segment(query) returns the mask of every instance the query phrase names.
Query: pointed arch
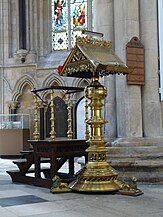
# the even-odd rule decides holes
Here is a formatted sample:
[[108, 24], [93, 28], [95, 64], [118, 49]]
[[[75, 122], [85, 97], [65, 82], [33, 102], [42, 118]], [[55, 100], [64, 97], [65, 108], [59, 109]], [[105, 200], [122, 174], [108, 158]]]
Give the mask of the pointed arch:
[[[42, 85], [42, 87], [47, 87], [55, 85], [56, 86], [66, 86], [65, 83], [65, 82], [62, 77], [56, 74], [52, 74], [49, 76], [47, 76]], [[50, 91], [42, 91], [44, 92], [40, 93], [41, 97], [46, 100], [47, 96], [48, 98], [49, 92]], [[62, 91], [59, 91], [58, 95], [62, 98], [64, 98], [64, 91], [62, 94]], [[57, 94], [57, 89], [56, 92]]]
[[5, 84], [6, 82], [6, 85], [10, 91], [11, 93], [12, 91], [12, 90], [11, 86], [9, 82], [6, 78], [3, 78], [4, 82]]
[[50, 76], [48, 75], [45, 79], [42, 85], [43, 87], [47, 87], [53, 85], [55, 83], [57, 84], [55, 85], [61, 86], [65, 86], [65, 82], [62, 77], [56, 74], [51, 74]]
[[75, 78], [73, 82], [73, 86], [78, 87], [84, 87], [90, 84], [90, 79], [81, 78], [79, 79], [80, 78]]
[[27, 85], [29, 85], [32, 91], [33, 88], [37, 88], [37, 83], [30, 75], [26, 75], [22, 77], [17, 81], [17, 82], [14, 88], [12, 99], [13, 101], [17, 101], [20, 96], [22, 95], [24, 87]]

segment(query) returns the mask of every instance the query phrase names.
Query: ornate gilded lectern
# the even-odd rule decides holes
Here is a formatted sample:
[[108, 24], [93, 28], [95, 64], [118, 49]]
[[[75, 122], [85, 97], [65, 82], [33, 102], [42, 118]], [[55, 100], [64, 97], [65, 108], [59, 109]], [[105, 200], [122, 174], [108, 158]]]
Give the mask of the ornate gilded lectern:
[[85, 97], [89, 100], [89, 104], [91, 111], [91, 116], [87, 123], [90, 127], [91, 131], [89, 139], [88, 138], [89, 147], [86, 151], [88, 152], [88, 162], [85, 166], [77, 175], [76, 180], [69, 185], [72, 190], [82, 192], [105, 192], [109, 191], [112, 192], [120, 190], [123, 184], [118, 181], [118, 172], [113, 169], [109, 164], [106, 159], [106, 155], [107, 149], [104, 145], [104, 139], [102, 133], [102, 128], [106, 121], [102, 117], [102, 113], [103, 101], [107, 95], [107, 90], [99, 81], [99, 76], [106, 76], [112, 74], [119, 73], [127, 74], [133, 71], [127, 67], [113, 51], [111, 48], [111, 43], [103, 40], [96, 39], [92, 37], [78, 37], [75, 46], [69, 55], [63, 66], [58, 68], [60, 75], [65, 76], [85, 78], [91, 78], [91, 84], [86, 87], [84, 91]]

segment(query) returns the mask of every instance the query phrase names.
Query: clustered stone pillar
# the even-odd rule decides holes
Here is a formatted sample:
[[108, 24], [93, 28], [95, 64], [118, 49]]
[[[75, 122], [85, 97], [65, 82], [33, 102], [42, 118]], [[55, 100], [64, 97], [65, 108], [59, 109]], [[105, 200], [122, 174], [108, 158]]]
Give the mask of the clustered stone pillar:
[[[116, 78], [116, 98], [117, 120], [117, 137], [131, 137], [129, 138], [138, 137], [142, 137], [142, 117], [141, 110], [142, 112], [141, 97], [141, 86], [135, 85], [128, 85], [126, 81], [126, 77], [122, 75], [118, 75]], [[126, 63], [126, 44], [130, 41], [133, 36], [137, 36], [139, 38], [139, 0], [115, 0], [114, 3], [114, 18], [115, 40], [115, 51], [118, 56]]]
[[[114, 12], [113, 14], [114, 6], [113, 0], [102, 0], [104, 1], [98, 0], [94, 0], [94, 31], [103, 33], [104, 35], [104, 40], [106, 40], [112, 42], [112, 47], [114, 50], [114, 29], [113, 20]], [[104, 111], [105, 115], [104, 113], [105, 119], [109, 121], [108, 122], [104, 127], [104, 129], [108, 129], [106, 131], [104, 130], [105, 137], [108, 138], [115, 138], [116, 136], [116, 111], [115, 107], [116, 107], [115, 86], [115, 75], [111, 75], [111, 76], [101, 79], [101, 82], [106, 88], [107, 86], [108, 94], [105, 100]]]
[[[142, 92], [143, 108], [142, 113], [143, 111], [143, 116], [144, 136], [149, 137], [154, 137], [161, 136], [162, 134], [162, 123], [161, 110], [161, 106], [158, 89], [159, 89], [159, 83], [158, 66], [158, 59], [157, 28], [157, 21], [156, 17], [157, 9], [157, 1], [155, 0], [143, 0], [145, 1], [140, 1], [140, 9], [141, 7], [140, 13], [141, 35], [142, 43], [144, 44], [145, 50], [145, 85]], [[147, 8], [147, 4], [151, 6]]]
[[4, 69], [3, 66], [4, 68], [3, 63], [3, 52], [4, 54], [3, 49], [4, 44], [3, 41], [3, 17], [2, 8], [3, 10], [2, 6], [2, 2], [0, 5], [0, 51], [1, 49], [0, 56], [0, 65], [2, 65], [2, 67], [0, 67], [0, 88], [1, 86], [0, 91], [0, 95], [1, 101], [0, 110], [0, 114], [4, 113], [3, 112], [3, 73]]

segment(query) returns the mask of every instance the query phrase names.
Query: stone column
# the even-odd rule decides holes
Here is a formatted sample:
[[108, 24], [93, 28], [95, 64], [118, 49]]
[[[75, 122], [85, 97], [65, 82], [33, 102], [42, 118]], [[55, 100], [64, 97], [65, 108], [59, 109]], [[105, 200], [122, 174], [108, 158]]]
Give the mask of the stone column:
[[39, 52], [40, 56], [43, 56], [50, 53], [51, 51], [51, 21], [51, 9], [50, 11], [51, 6], [50, 1], [39, 0], [38, 2], [37, 0], [38, 12], [38, 36], [37, 34], [39, 45]]
[[[140, 1], [140, 20], [141, 40], [145, 47], [145, 85], [142, 92], [143, 104], [143, 124], [144, 136], [149, 137], [156, 137], [162, 135], [162, 123], [161, 110], [161, 106], [158, 89], [159, 89], [159, 85], [158, 64], [158, 45], [157, 40], [158, 42], [157, 27], [157, 1], [155, 0], [144, 0]], [[148, 8], [147, 5], [151, 5]]]
[[[103, 33], [104, 35], [104, 40], [107, 40], [112, 42], [112, 46], [114, 49], [114, 35], [113, 14], [113, 0], [102, 0], [104, 1], [99, 0], [95, 0], [94, 3], [94, 11], [93, 15], [94, 25], [94, 31]], [[104, 117], [108, 122], [104, 127], [104, 131], [105, 135], [104, 135], [107, 139], [110, 138], [115, 138], [116, 136], [116, 116], [115, 89], [115, 76], [114, 75], [107, 77], [103, 78], [100, 82], [107, 88], [108, 94], [105, 100], [104, 111]]]
[[3, 112], [3, 67], [0, 67], [0, 95], [1, 101], [0, 110], [0, 114], [4, 113]]
[[51, 6], [51, 1], [44, 1], [44, 19], [43, 17], [44, 23], [44, 55], [46, 55], [50, 53], [51, 53], [52, 47], [52, 21]]
[[102, 0], [104, 1], [98, 0], [94, 0], [94, 6], [93, 4], [94, 9], [93, 16], [94, 25], [93, 23], [94, 29], [94, 31], [100, 32], [104, 34], [104, 39], [113, 42], [113, 34], [114, 36], [113, 27], [113, 0]]
[[16, 115], [17, 111], [18, 106], [19, 108], [20, 103], [17, 101], [8, 101], [7, 103], [9, 110], [9, 114], [11, 114], [10, 121], [16, 121], [16, 119], [17, 119], [15, 115]]
[[0, 66], [2, 64], [3, 60], [3, 44], [4, 46], [3, 39], [3, 9], [2, 0], [0, 0], [0, 51], [1, 49], [0, 56]]
[[0, 51], [1, 49], [0, 56], [0, 95], [1, 101], [0, 110], [0, 114], [4, 113], [3, 112], [3, 69], [4, 71], [3, 66], [3, 51], [4, 53], [3, 46], [4, 46], [3, 39], [3, 14], [2, 10], [3, 10], [2, 0], [0, 0]]
[[6, 0], [0, 0], [0, 54], [1, 52], [0, 57], [0, 98], [1, 102], [0, 109], [0, 113], [4, 113], [4, 66], [7, 62], [8, 64], [9, 57], [10, 45], [9, 47], [10, 41], [10, 31], [9, 33], [10, 25], [9, 27], [10, 21], [10, 9], [9, 4], [10, 2]]
[[3, 56], [4, 61], [8, 64], [11, 59], [9, 58], [13, 57], [14, 52], [18, 49], [19, 41], [19, 34], [18, 13], [18, 1], [14, 0], [13, 1], [1, 0], [0, 5], [1, 10], [0, 8], [1, 23], [1, 27], [3, 30], [3, 32], [0, 38], [1, 41], [2, 39], [3, 48], [4, 52]]
[[34, 21], [34, 12], [33, 14], [34, 9], [33, 0], [30, 0], [26, 2], [26, 32], [27, 32], [26, 36], [26, 40], [27, 50], [33, 50], [34, 48], [34, 27], [33, 29], [34, 25], [33, 27]]
[[37, 22], [34, 22], [32, 26], [33, 30], [33, 42], [34, 40], [33, 46], [33, 50], [38, 51], [38, 33], [39, 35], [38, 27], [38, 9], [37, 11], [38, 5], [37, 7], [38, 3], [38, 0], [36, 1], [37, 0], [32, 0], [31, 5], [32, 8], [33, 6], [33, 19], [36, 20], [37, 20]]
[[[116, 97], [117, 119], [117, 137], [142, 137], [142, 124], [141, 103], [141, 87], [136, 85], [127, 85], [126, 76], [122, 75], [116, 75]], [[114, 18], [115, 40], [115, 53], [126, 63], [126, 45], [130, 40], [133, 36], [137, 36], [139, 38], [139, 0], [115, 0], [114, 3]]]
[[35, 34], [37, 26], [37, 20], [35, 16], [34, 18], [34, 13], [36, 5], [37, 5], [37, 1], [33, 0], [26, 0], [25, 3], [26, 3], [25, 7], [26, 15], [26, 49], [24, 49], [18, 50], [15, 54], [17, 63], [18, 62], [20, 62], [20, 58], [16, 58], [23, 52], [25, 55], [26, 53], [25, 59], [24, 59], [26, 63], [32, 63], [36, 62], [36, 52], [37, 42], [36, 44], [37, 39], [34, 34]]
[[10, 37], [9, 42], [10, 57], [13, 57], [15, 52], [16, 51], [20, 49], [20, 48], [19, 44], [20, 46], [19, 39], [20, 39], [19, 32], [19, 19], [20, 21], [19, 14], [19, 1], [17, 0], [13, 0], [15, 1], [8, 1], [10, 5], [9, 6], [9, 16], [10, 24], [9, 28], [10, 34], [9, 32]]
[[9, 15], [9, 1], [2, 1], [2, 8], [3, 24], [3, 28], [2, 26], [3, 32], [3, 41], [4, 57], [3, 55], [4, 60], [7, 60], [9, 57], [9, 41], [10, 43], [9, 36], [10, 36], [9, 33], [9, 22], [10, 24]]
[[9, 114], [16, 114], [17, 113], [17, 109], [20, 105], [21, 104], [17, 101], [8, 101], [7, 104], [9, 108]]
[[44, 22], [43, 18], [43, 14], [44, 8], [43, 10], [44, 0], [39, 0], [38, 2], [37, 0], [38, 12], [38, 36], [37, 34], [38, 39], [38, 43], [39, 55], [41, 56], [45, 55], [43, 53], [44, 42], [43, 37], [44, 36], [43, 27]]

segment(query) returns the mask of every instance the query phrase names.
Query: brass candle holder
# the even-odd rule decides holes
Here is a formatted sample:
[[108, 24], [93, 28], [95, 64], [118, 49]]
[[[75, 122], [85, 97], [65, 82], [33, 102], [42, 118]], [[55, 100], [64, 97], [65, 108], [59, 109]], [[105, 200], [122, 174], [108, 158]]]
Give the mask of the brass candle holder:
[[70, 94], [67, 94], [67, 104], [68, 118], [67, 120], [68, 124], [68, 130], [67, 135], [68, 139], [72, 139], [73, 135], [72, 129], [72, 125], [71, 110], [71, 103]]
[[50, 135], [51, 140], [55, 141], [54, 140], [56, 139], [55, 124], [55, 114], [54, 113], [55, 109], [54, 105], [55, 107], [54, 100], [54, 94], [52, 89], [50, 95], [51, 102], [50, 106], [51, 110], [51, 116], [50, 121], [51, 119], [51, 132], [50, 133], [51, 137]]
[[37, 141], [39, 140], [39, 134], [38, 119], [38, 111], [39, 107], [37, 97], [38, 96], [34, 94], [34, 133], [33, 131], [34, 140]]

